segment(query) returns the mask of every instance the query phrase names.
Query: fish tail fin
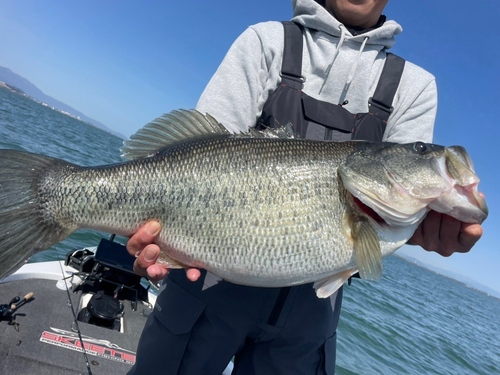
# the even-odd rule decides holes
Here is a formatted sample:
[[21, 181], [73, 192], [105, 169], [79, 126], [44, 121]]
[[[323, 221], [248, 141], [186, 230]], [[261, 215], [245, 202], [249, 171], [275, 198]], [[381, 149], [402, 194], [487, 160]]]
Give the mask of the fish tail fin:
[[0, 280], [17, 270], [35, 253], [46, 249], [65, 238], [75, 230], [65, 228], [54, 220], [47, 217], [44, 207], [47, 202], [47, 197], [43, 193], [43, 183], [52, 172], [60, 167], [71, 165], [61, 160], [26, 152], [11, 150], [0, 150]]

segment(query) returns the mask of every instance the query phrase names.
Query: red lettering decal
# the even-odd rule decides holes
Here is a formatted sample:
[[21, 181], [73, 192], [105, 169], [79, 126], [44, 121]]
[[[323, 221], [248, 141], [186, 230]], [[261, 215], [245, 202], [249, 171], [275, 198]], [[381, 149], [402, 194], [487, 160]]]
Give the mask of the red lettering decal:
[[73, 346], [75, 346], [75, 340], [73, 338], [67, 337], [60, 337], [60, 340], [59, 341], [67, 344]]
[[105, 348], [101, 346], [92, 344], [90, 350], [91, 350], [98, 353], [103, 354], [105, 354]]
[[122, 358], [124, 359], [135, 363], [136, 357], [135, 355], [131, 355], [126, 353], [122, 353]]
[[44, 331], [42, 335], [43, 338], [53, 341], [58, 341], [58, 340], [60, 337], [61, 336], [48, 332]]

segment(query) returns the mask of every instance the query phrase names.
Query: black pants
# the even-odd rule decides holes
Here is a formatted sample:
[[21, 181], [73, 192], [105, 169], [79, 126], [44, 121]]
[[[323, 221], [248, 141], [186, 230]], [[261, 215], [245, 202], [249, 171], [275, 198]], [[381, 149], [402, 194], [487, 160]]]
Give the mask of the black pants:
[[184, 270], [170, 272], [166, 280], [166, 289], [159, 295], [154, 311], [149, 318], [141, 337], [137, 354], [137, 363], [127, 375], [141, 374], [174, 375], [221, 374], [234, 355], [235, 359], [234, 375], [246, 374], [271, 375], [289, 374], [300, 375], [333, 374], [335, 369], [336, 333], [342, 296], [342, 288], [338, 292], [333, 308], [330, 299], [318, 299], [311, 284], [288, 288], [288, 293], [283, 293], [281, 288], [259, 288], [237, 285], [222, 281], [202, 292], [205, 271], [196, 283], [188, 282]]

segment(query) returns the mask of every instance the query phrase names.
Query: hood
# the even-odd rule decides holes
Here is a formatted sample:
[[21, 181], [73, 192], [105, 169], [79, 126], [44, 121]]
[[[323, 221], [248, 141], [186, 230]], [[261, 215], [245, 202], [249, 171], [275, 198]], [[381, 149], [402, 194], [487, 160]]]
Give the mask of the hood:
[[[320, 4], [314, 0], [292, 0], [293, 12], [293, 16], [292, 21], [302, 25], [307, 28], [314, 29], [336, 37], [341, 37], [340, 22]], [[383, 25], [360, 35], [354, 36], [347, 30], [344, 36], [351, 41], [358, 41], [362, 43], [364, 39], [368, 36], [367, 44], [372, 44], [381, 45], [385, 48], [390, 49], [395, 43], [395, 35], [402, 33], [402, 27], [396, 22], [388, 19]]]

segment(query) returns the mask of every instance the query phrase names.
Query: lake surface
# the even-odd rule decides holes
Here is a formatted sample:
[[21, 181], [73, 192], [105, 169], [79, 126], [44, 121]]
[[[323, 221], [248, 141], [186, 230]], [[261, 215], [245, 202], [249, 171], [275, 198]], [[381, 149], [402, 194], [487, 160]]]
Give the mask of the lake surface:
[[[354, 280], [350, 287], [345, 286], [342, 312], [338, 333], [337, 375], [361, 374], [438, 374], [443, 375], [500, 374], [500, 300], [488, 296], [454, 281], [391, 255], [384, 262], [384, 273], [380, 283]], [[0, 87], [0, 148], [9, 148], [44, 154], [63, 159], [76, 164], [87, 166], [120, 162], [119, 146], [123, 143], [121, 139]], [[109, 234], [86, 230], [81, 230], [50, 249], [33, 256], [32, 261], [61, 259], [69, 250], [86, 246], [96, 246], [100, 238]], [[414, 251], [424, 251], [416, 247]]]

